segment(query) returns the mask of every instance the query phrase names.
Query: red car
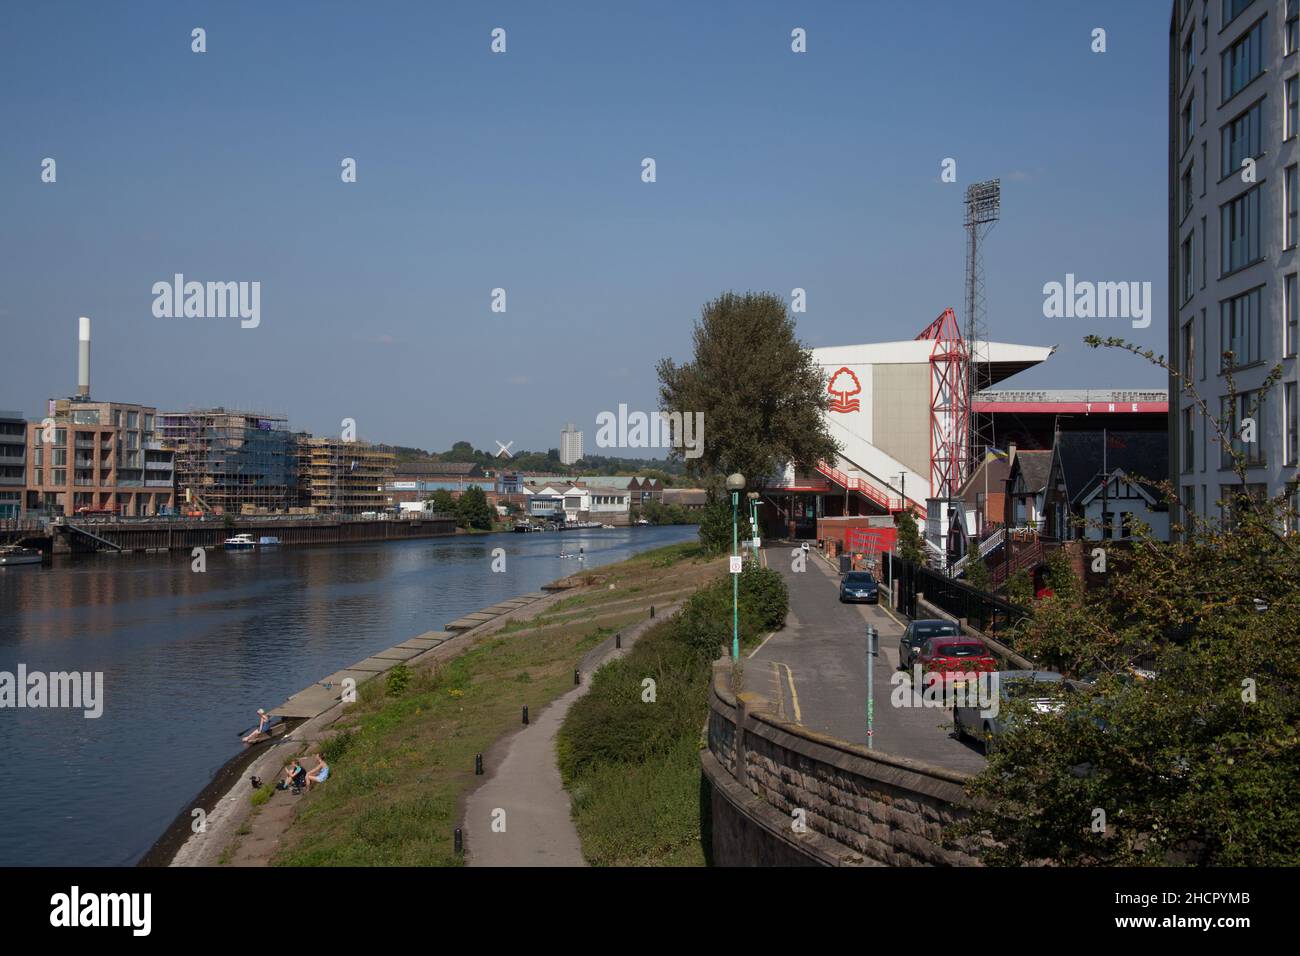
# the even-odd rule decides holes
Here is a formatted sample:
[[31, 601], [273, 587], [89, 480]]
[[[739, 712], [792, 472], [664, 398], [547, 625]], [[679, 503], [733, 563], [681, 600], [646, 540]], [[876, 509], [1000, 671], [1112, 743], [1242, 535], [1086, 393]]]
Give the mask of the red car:
[[936, 671], [950, 676], [945, 677], [945, 681], [955, 686], [963, 686], [964, 675], [974, 672], [996, 672], [999, 668], [996, 660], [981, 640], [967, 636], [937, 636], [924, 641], [916, 658], [916, 664], [920, 666], [923, 675]]

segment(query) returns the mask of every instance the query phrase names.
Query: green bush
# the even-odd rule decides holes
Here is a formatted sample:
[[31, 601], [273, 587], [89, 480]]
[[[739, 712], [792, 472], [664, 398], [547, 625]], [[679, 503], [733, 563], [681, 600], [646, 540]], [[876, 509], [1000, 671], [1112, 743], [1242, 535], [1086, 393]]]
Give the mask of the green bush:
[[399, 696], [406, 690], [410, 683], [412, 675], [410, 670], [404, 663], [400, 663], [388, 671], [386, 678], [386, 689], [389, 696]]
[[789, 593], [785, 581], [778, 571], [751, 563], [744, 570], [739, 579], [740, 601], [742, 605], [748, 604], [753, 610], [760, 627], [768, 631], [778, 629], [783, 625], [789, 609]]
[[319, 748], [319, 752], [324, 760], [329, 764], [333, 764], [348, 750], [352, 747], [356, 739], [354, 730], [348, 729], [336, 734], [321, 744]]
[[992, 591], [992, 576], [987, 564], [976, 556], [972, 555], [968, 560], [965, 573], [966, 584], [988, 594]]

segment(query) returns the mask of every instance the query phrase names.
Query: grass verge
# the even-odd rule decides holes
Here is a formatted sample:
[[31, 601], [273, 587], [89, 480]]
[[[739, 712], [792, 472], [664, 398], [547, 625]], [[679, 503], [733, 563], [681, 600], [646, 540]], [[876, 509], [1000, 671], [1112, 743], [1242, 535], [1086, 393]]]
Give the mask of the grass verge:
[[[331, 767], [330, 781], [304, 798], [272, 864], [320, 866], [372, 866], [460, 865], [452, 844], [461, 798], [476, 785], [474, 754], [487, 752], [500, 737], [518, 727], [524, 704], [535, 714], [573, 686], [573, 670], [581, 655], [608, 637], [625, 618], [620, 607], [617, 616], [597, 624], [580, 619], [549, 627], [503, 631], [435, 668], [412, 668], [399, 681], [371, 680], [359, 687], [359, 701], [338, 725], [338, 732], [320, 748]], [[687, 544], [660, 549], [601, 570], [601, 591], [591, 592], [586, 605], [594, 618], [604, 604], [626, 596], [625, 584], [667, 579], [703, 578], [717, 572], [698, 558], [698, 546]], [[646, 612], [628, 609], [627, 620], [642, 619]]]

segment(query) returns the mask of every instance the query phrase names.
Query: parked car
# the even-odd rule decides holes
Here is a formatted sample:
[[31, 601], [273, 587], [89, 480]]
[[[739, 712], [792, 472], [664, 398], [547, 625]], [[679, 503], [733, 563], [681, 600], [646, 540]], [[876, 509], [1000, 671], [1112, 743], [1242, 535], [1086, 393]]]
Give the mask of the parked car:
[[878, 603], [878, 581], [868, 572], [857, 571], [845, 574], [841, 581], [839, 592], [839, 602], [870, 603]]
[[1005, 704], [1014, 699], [1028, 699], [1034, 711], [1041, 713], [1061, 712], [1065, 706], [1063, 695], [1070, 692], [1070, 685], [1060, 673], [1048, 671], [1019, 671], [996, 671], [996, 683], [999, 699], [996, 715], [985, 716], [980, 706], [955, 706], [953, 712], [953, 726], [955, 734], [959, 740], [967, 736], [978, 737], [983, 743], [986, 755], [993, 751], [998, 737], [1005, 733], [1014, 717], [1006, 712]]
[[923, 642], [915, 660], [920, 665], [923, 676], [933, 672], [943, 673], [948, 686], [956, 688], [964, 687], [965, 675], [974, 672], [994, 672], [998, 670], [997, 662], [980, 639], [965, 636], [945, 637], [930, 637]]
[[922, 644], [930, 637], [947, 636], [961, 636], [960, 626], [956, 622], [940, 619], [918, 619], [908, 624], [900, 639], [899, 648], [899, 667], [905, 670], [910, 670]]

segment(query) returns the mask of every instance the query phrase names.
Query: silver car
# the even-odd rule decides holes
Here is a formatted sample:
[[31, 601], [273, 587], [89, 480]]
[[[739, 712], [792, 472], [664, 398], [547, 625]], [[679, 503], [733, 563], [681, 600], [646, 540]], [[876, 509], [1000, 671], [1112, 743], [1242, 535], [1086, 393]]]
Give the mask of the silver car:
[[953, 727], [956, 737], [960, 740], [968, 736], [980, 738], [986, 755], [995, 749], [997, 738], [1008, 730], [1008, 717], [1004, 705], [1012, 699], [1028, 699], [1035, 710], [1041, 713], [1059, 712], [1066, 706], [1061, 693], [1070, 691], [1070, 686], [1058, 672], [1017, 670], [994, 672], [991, 676], [999, 698], [996, 714], [985, 715], [979, 705], [953, 707]]

